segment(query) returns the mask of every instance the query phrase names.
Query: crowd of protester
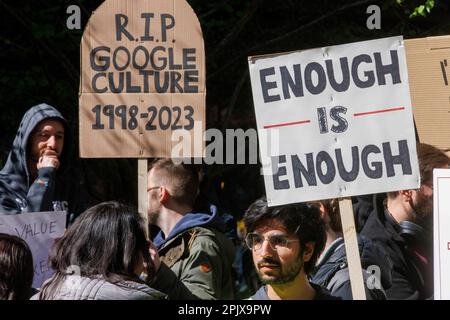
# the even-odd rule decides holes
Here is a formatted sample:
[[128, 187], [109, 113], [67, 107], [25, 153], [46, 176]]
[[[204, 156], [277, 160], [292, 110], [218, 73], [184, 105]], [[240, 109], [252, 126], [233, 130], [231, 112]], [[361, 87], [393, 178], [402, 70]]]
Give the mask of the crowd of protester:
[[[65, 119], [55, 108], [45, 103], [31, 108], [23, 117], [6, 163], [0, 173], [0, 215], [13, 215], [27, 212], [68, 211], [67, 228], [63, 236], [56, 240], [49, 254], [49, 264], [55, 273], [39, 288], [32, 288], [33, 274], [33, 258], [27, 243], [17, 236], [0, 234], [0, 299], [18, 299], [49, 300], [58, 299], [81, 300], [127, 299], [133, 300], [176, 299], [328, 300], [351, 300], [353, 296], [338, 203], [336, 199], [269, 207], [265, 197], [256, 200], [245, 213], [242, 221], [238, 221], [212, 204], [200, 210], [196, 206], [201, 175], [195, 166], [174, 163], [171, 159], [156, 159], [150, 163], [147, 180], [148, 226], [135, 208], [115, 201], [103, 202], [89, 208], [83, 208], [82, 192], [76, 178], [70, 175], [71, 136]], [[417, 142], [417, 151], [421, 180], [420, 188], [352, 198], [364, 284], [367, 299], [433, 299], [433, 168], [449, 168], [450, 159], [445, 153], [430, 145]], [[373, 277], [374, 268], [380, 271]]]

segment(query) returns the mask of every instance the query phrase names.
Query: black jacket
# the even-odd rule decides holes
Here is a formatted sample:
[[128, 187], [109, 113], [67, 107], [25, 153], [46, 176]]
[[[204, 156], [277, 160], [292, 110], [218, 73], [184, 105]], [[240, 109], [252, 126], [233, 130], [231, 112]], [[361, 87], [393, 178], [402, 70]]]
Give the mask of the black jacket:
[[[348, 265], [344, 242], [344, 238], [338, 238], [327, 248], [315, 269], [314, 276], [310, 279], [314, 283], [327, 288], [333, 296], [338, 296], [345, 300], [353, 300]], [[386, 296], [384, 290], [391, 286], [391, 272], [392, 264], [386, 252], [380, 248], [376, 246], [369, 240], [362, 237], [358, 237], [358, 242], [366, 294], [367, 299], [372, 300], [385, 300]]]
[[389, 299], [426, 299], [433, 295], [433, 283], [432, 272], [433, 268], [432, 247], [426, 236], [416, 237], [417, 242], [413, 243], [410, 239], [405, 236], [402, 228], [389, 213], [379, 199], [382, 195], [376, 195], [374, 199], [372, 210], [369, 214], [360, 234], [371, 240], [377, 245], [385, 249], [389, 256], [393, 264], [392, 275], [392, 286], [386, 292]]
[[[69, 158], [72, 145], [71, 136], [66, 121], [60, 113], [54, 108], [46, 104], [40, 104], [29, 109], [23, 117], [5, 165], [0, 172], [0, 214], [17, 214], [23, 212], [54, 211], [64, 210], [68, 211], [69, 215], [80, 212], [78, 199], [81, 191], [76, 182], [80, 180], [72, 177], [69, 165]], [[65, 130], [63, 151], [60, 158], [60, 165], [58, 169], [47, 167], [38, 170], [38, 176], [35, 181], [31, 181], [30, 174], [27, 167], [27, 146], [30, 135], [34, 128], [42, 121], [50, 118], [57, 119], [64, 124]]]

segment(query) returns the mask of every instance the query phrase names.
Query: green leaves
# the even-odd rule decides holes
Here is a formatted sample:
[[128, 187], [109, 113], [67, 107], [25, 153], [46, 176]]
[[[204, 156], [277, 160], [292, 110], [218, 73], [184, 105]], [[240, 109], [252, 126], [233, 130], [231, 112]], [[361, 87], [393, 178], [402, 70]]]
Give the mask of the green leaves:
[[[412, 12], [409, 16], [409, 18], [424, 17], [426, 17], [431, 11], [434, 8], [435, 4], [435, 0], [425, 0], [427, 1], [423, 4], [415, 7]], [[395, 0], [398, 1], [396, 2], [400, 4], [404, 3], [404, 0]]]
[[431, 11], [435, 6], [436, 1], [434, 0], [427, 0], [423, 4], [423, 0], [419, 1], [415, 0], [395, 0], [396, 4], [404, 9], [405, 14], [409, 16], [410, 20], [411, 19], [419, 17], [427, 17], [427, 15], [431, 13]]

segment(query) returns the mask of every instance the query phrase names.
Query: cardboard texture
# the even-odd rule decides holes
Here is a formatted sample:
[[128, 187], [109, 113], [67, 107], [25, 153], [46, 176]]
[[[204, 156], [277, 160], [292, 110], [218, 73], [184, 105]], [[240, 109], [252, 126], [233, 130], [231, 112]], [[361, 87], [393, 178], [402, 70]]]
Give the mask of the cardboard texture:
[[405, 40], [405, 45], [411, 98], [412, 106], [416, 127], [420, 141], [426, 143], [431, 144], [443, 150], [450, 150], [450, 40], [450, 36], [433, 37]]
[[80, 146], [80, 156], [86, 158], [121, 157], [132, 158], [171, 157], [173, 148], [181, 142], [172, 138], [172, 134], [188, 136], [190, 140], [187, 150], [182, 150], [185, 157], [202, 157], [204, 148], [203, 133], [205, 129], [205, 98], [206, 100], [204, 46], [200, 24], [191, 7], [183, 0], [107, 0], [93, 13], [84, 31], [81, 43], [81, 73], [79, 98]]

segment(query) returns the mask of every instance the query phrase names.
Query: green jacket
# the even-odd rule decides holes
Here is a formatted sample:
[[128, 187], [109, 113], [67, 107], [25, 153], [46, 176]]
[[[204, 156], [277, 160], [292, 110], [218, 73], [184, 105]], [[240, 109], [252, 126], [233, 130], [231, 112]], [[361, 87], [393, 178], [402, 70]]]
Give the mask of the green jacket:
[[233, 282], [231, 270], [234, 257], [234, 245], [224, 234], [212, 228], [208, 229], [203, 227], [195, 227], [185, 231], [167, 242], [159, 249], [159, 253], [161, 261], [161, 266], [151, 283], [150, 286], [167, 294], [170, 299], [178, 300], [187, 299], [233, 299]]

